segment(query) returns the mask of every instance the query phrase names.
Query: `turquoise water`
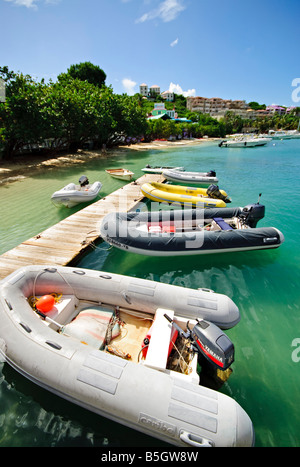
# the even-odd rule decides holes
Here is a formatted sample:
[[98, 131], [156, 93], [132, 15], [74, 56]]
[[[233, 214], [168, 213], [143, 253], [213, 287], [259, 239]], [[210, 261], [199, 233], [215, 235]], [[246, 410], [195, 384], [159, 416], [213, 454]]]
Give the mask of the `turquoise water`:
[[[273, 447], [300, 447], [300, 364], [295, 357], [300, 356], [292, 342], [300, 338], [300, 279], [299, 216], [300, 140], [271, 141], [266, 147], [243, 149], [219, 148], [215, 142], [195, 146], [139, 152], [120, 152], [111, 158], [88, 162], [82, 167], [59, 168], [4, 186], [0, 186], [0, 206], [2, 217], [0, 229], [1, 254], [81, 208], [77, 207], [70, 210], [54, 208], [49, 199], [54, 191], [86, 174], [91, 181], [100, 180], [103, 184], [101, 197], [119, 188], [124, 183], [111, 178], [104, 172], [104, 168], [122, 166], [132, 170], [137, 178], [142, 175], [141, 169], [147, 164], [184, 165], [187, 170], [199, 171], [216, 170], [220, 188], [225, 189], [232, 199], [232, 206], [242, 206], [256, 201], [262, 192], [261, 203], [266, 205], [266, 216], [258, 225], [278, 227], [285, 235], [285, 243], [276, 250], [175, 258], [155, 258], [126, 253], [101, 243], [80, 262], [77, 266], [129, 275], [193, 288], [206, 287], [230, 296], [241, 310], [241, 321], [236, 327], [226, 332], [235, 344], [235, 359], [233, 373], [221, 391], [234, 398], [246, 410], [253, 422], [256, 434], [256, 446]], [[165, 446], [163, 443], [83, 410], [33, 385], [4, 364], [0, 364], [0, 446]]]

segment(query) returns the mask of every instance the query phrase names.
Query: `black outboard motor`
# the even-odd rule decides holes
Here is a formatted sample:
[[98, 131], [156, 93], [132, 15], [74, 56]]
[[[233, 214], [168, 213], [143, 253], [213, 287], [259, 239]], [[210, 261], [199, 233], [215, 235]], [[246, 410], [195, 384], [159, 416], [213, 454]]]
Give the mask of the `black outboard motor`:
[[230, 203], [231, 201], [225, 196], [221, 193], [218, 186], [213, 184], [212, 184], [207, 188], [206, 192], [209, 197], [215, 199], [219, 199], [223, 200], [226, 203]]
[[216, 177], [216, 172], [212, 170], [208, 172], [207, 175], [209, 177]]
[[239, 219], [240, 219], [242, 223], [247, 225], [251, 228], [255, 228], [257, 225], [258, 221], [262, 219], [264, 217], [265, 213], [265, 206], [258, 203], [254, 204], [250, 204], [244, 207], [241, 214], [239, 215]]
[[165, 314], [166, 319], [174, 326], [182, 337], [190, 340], [194, 351], [198, 353], [198, 356], [202, 356], [215, 369], [226, 371], [234, 361], [234, 345], [222, 330], [212, 323], [202, 320], [197, 319], [197, 323], [191, 331], [187, 325], [187, 332], [184, 332], [169, 316]]
[[88, 185], [89, 183], [89, 182], [88, 178], [84, 175], [80, 177], [79, 181], [80, 187], [83, 187]]

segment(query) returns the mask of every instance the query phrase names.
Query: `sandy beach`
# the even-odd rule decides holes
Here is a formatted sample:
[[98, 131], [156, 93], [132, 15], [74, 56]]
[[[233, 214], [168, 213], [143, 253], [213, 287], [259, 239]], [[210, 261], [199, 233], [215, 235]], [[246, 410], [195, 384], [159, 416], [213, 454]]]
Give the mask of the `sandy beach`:
[[192, 139], [176, 141], [166, 141], [158, 140], [148, 143], [139, 143], [126, 146], [121, 146], [103, 151], [104, 150], [80, 150], [74, 154], [70, 153], [66, 154], [57, 154], [57, 156], [50, 156], [28, 155], [15, 157], [12, 161], [0, 160], [0, 184], [4, 184], [28, 177], [37, 172], [43, 170], [56, 168], [61, 165], [67, 166], [77, 164], [82, 164], [89, 160], [94, 158], [107, 157], [111, 154], [115, 155], [124, 151], [136, 151], [151, 150], [167, 148], [176, 148], [181, 146], [196, 145], [211, 141], [215, 141], [215, 138], [205, 138], [203, 139]]

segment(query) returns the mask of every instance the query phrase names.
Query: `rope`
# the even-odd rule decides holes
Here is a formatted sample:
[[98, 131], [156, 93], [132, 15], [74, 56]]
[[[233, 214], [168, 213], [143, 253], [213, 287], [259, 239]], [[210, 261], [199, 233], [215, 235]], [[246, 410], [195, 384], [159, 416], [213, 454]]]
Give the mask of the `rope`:
[[116, 347], [115, 346], [107, 345], [105, 348], [105, 349], [107, 352], [120, 357], [124, 359], [128, 360], [132, 358], [130, 354], [122, 351]]

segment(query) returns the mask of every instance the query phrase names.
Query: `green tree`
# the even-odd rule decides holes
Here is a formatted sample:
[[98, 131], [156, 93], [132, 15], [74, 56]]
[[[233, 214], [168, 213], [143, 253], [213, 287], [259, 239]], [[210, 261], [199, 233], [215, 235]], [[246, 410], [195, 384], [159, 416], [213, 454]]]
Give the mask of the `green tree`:
[[44, 104], [44, 100], [46, 93], [46, 87], [44, 83], [37, 83], [28, 76], [7, 71], [7, 70], [1, 72], [6, 74], [6, 102], [0, 105], [1, 133], [1, 138], [5, 146], [4, 157], [9, 157], [20, 150], [25, 145], [39, 145], [47, 136], [49, 132], [47, 120], [43, 118], [40, 112]]
[[84, 62], [79, 64], [71, 65], [67, 72], [68, 73], [61, 73], [58, 77], [58, 81], [64, 81], [69, 78], [78, 79], [82, 81], [86, 81], [100, 88], [105, 85], [106, 75], [104, 71], [98, 66], [94, 65], [90, 62]]
[[259, 104], [259, 103], [255, 101], [252, 101], [248, 103], [249, 107], [254, 110], [264, 110], [266, 109], [266, 105], [264, 104]]

